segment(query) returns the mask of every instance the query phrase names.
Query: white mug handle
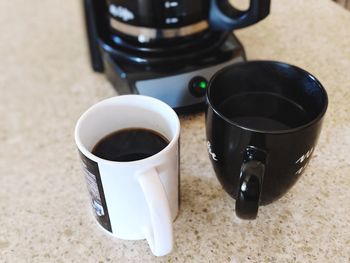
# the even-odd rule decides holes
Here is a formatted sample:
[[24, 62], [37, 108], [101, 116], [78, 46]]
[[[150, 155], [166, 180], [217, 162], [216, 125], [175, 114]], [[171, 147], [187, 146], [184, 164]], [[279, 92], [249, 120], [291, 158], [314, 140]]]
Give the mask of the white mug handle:
[[167, 196], [163, 186], [160, 180], [158, 173], [155, 168], [153, 168], [145, 172], [138, 174], [137, 178], [140, 185], [142, 189], [148, 206], [150, 216], [151, 226], [144, 226], [143, 230], [147, 241], [153, 254], [156, 256], [163, 256], [171, 252], [173, 247], [173, 229], [171, 216], [169, 204]]

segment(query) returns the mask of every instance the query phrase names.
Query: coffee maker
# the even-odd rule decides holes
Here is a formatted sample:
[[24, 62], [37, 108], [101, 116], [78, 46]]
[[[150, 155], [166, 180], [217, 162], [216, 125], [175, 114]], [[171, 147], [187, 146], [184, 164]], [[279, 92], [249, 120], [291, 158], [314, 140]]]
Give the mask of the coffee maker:
[[84, 0], [84, 5], [86, 24], [92, 67], [97, 72], [105, 73], [108, 79], [113, 85], [119, 94], [139, 94], [154, 97], [164, 101], [180, 113], [196, 111], [203, 107], [206, 88], [209, 80], [215, 72], [230, 64], [245, 60], [245, 53], [242, 45], [232, 32], [232, 30], [248, 26], [262, 20], [269, 14], [270, 6], [270, 0], [250, 0], [250, 7], [244, 11], [238, 10], [231, 5], [228, 0]]

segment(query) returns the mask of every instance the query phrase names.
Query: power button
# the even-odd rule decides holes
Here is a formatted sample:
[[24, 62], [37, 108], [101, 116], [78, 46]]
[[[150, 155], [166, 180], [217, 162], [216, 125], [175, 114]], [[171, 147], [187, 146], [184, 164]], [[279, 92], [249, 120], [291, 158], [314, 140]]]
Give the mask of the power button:
[[200, 76], [195, 76], [197, 77], [192, 78], [190, 82], [189, 83], [189, 90], [192, 95], [196, 97], [202, 97], [205, 95], [208, 84], [208, 82], [205, 78]]

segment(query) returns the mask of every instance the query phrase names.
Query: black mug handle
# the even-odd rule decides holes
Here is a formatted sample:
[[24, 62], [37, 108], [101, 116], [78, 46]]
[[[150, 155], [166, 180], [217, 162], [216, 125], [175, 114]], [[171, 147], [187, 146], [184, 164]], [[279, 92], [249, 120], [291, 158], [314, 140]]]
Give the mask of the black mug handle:
[[215, 30], [222, 31], [230, 31], [251, 25], [263, 19], [269, 14], [270, 8], [270, 0], [250, 0], [250, 5], [247, 11], [241, 11], [233, 7], [229, 2], [229, 0], [211, 0], [211, 4], [210, 8], [209, 19], [211, 27]]
[[255, 147], [248, 147], [244, 153], [243, 163], [241, 167], [241, 171], [239, 181], [239, 185], [235, 208], [237, 216], [242, 219], [247, 219], [251, 220], [257, 217], [260, 200], [262, 189], [263, 180], [265, 172], [265, 165], [267, 156], [266, 152]]

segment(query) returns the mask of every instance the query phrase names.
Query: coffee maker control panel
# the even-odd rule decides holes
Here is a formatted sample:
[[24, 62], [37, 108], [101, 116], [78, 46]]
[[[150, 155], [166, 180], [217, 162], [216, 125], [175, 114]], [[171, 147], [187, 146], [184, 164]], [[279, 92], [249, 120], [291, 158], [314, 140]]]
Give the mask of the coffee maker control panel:
[[208, 84], [208, 80], [201, 76], [195, 76], [194, 79], [193, 77], [189, 83], [188, 87], [191, 94], [196, 97], [201, 97], [205, 96], [206, 91]]
[[154, 97], [163, 101], [175, 109], [203, 103], [205, 99], [204, 97], [208, 81], [217, 71], [228, 65], [239, 62], [244, 61], [244, 58], [239, 56], [232, 59], [224, 63], [190, 72], [182, 74], [153, 79], [136, 81], [135, 86], [136, 90], [139, 94]]

